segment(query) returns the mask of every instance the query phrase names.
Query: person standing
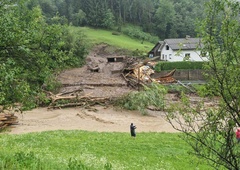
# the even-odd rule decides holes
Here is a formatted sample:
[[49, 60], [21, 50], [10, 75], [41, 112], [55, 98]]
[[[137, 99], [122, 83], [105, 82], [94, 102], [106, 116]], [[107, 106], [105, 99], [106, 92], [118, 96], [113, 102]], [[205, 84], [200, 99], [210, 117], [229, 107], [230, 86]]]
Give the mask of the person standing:
[[136, 131], [135, 133], [136, 126], [133, 125], [133, 123], [131, 123], [130, 128], [131, 137], [136, 137]]
[[240, 128], [238, 128], [236, 132], [236, 138], [239, 144], [240, 142]]

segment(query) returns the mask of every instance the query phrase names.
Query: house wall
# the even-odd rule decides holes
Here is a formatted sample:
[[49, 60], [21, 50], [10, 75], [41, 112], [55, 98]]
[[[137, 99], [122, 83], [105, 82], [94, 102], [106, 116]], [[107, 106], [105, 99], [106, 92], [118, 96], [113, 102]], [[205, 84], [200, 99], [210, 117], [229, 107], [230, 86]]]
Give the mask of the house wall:
[[181, 52], [175, 51], [173, 51], [173, 56], [171, 60], [167, 60], [170, 61], [183, 61], [186, 55], [189, 55], [189, 59], [187, 60], [192, 61], [203, 61], [203, 60], [200, 56], [200, 51], [188, 50], [182, 50]]
[[183, 61], [186, 55], [189, 55], [189, 60], [192, 61], [207, 61], [207, 58], [205, 57], [200, 57], [201, 52], [200, 51], [190, 50], [181, 50], [183, 51], [172, 50], [170, 47], [168, 50], [167, 45], [166, 43], [162, 49], [161, 53], [161, 57], [160, 59], [165, 61], [169, 61], [173, 62], [178, 61]]
[[[162, 48], [160, 59], [164, 61], [169, 61], [173, 59], [173, 54], [174, 52], [170, 47], [167, 51], [167, 45], [163, 45], [165, 46]], [[159, 50], [160, 52], [160, 49]]]

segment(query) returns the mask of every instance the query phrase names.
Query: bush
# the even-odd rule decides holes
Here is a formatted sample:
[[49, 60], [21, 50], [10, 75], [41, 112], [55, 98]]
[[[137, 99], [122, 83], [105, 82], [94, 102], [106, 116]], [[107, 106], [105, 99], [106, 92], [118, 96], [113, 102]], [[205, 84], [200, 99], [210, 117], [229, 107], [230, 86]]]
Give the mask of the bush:
[[117, 104], [125, 109], [132, 110], [136, 110], [140, 111], [143, 115], [147, 114], [146, 110], [149, 106], [153, 106], [159, 109], [163, 110], [165, 106], [165, 102], [164, 100], [166, 92], [167, 92], [165, 88], [161, 85], [157, 83], [153, 83], [149, 86], [145, 86], [143, 91], [137, 92], [133, 92], [125, 96], [117, 101], [118, 102]]
[[207, 63], [205, 62], [195, 62], [183, 61], [181, 62], [158, 62], [156, 66], [155, 67], [155, 71], [158, 72], [166, 70], [181, 69], [203, 69], [203, 65]]
[[139, 39], [143, 41], [141, 42], [143, 45], [144, 41], [147, 41], [152, 43], [155, 43], [159, 41], [159, 38], [156, 36], [154, 36], [149, 33], [143, 32], [142, 29], [139, 28], [135, 26], [135, 27], [133, 26], [129, 26], [131, 27], [128, 27], [122, 31], [125, 34], [132, 38]]

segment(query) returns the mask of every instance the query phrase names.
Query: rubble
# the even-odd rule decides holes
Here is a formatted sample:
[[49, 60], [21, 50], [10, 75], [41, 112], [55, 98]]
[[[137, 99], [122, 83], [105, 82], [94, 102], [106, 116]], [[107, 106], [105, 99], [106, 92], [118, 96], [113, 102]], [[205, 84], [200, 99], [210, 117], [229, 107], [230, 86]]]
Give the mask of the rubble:
[[124, 70], [122, 75], [131, 87], [136, 88], [136, 86], [147, 84], [152, 82], [156, 82], [162, 84], [172, 83], [177, 82], [177, 80], [173, 78], [173, 74], [175, 73], [176, 69], [173, 70], [166, 75], [157, 78], [153, 78], [151, 77], [155, 72], [152, 68], [154, 63], [149, 59], [149, 61], [147, 60], [144, 61], [135, 65], [134, 67], [126, 68]]
[[0, 130], [2, 130], [10, 126], [18, 124], [18, 119], [17, 121], [18, 117], [17, 116], [16, 117], [14, 113], [15, 111], [19, 111], [17, 110], [13, 111], [15, 110], [12, 108], [8, 109], [10, 110], [3, 109], [3, 106], [0, 106]]
[[[163, 77], [156, 78], [152, 78], [151, 75], [154, 74], [153, 66], [157, 63], [152, 59], [147, 59], [142, 61], [139, 57], [130, 57], [119, 54], [115, 52], [109, 52], [108, 45], [104, 44], [100, 44], [93, 49], [91, 53], [87, 56], [86, 61], [86, 65], [81, 68], [77, 68], [69, 70], [66, 70], [59, 75], [58, 78], [62, 85], [62, 87], [59, 92], [59, 94], [52, 94], [48, 93], [51, 103], [48, 108], [51, 108], [77, 106], [84, 106], [91, 105], [95, 103], [99, 103], [104, 104], [108, 103], [132, 91], [137, 90], [142, 86], [148, 84], [152, 82], [165, 83], [171, 83], [176, 81], [172, 76], [175, 71], [173, 71], [167, 75]], [[62, 102], [63, 99], [66, 102]]]

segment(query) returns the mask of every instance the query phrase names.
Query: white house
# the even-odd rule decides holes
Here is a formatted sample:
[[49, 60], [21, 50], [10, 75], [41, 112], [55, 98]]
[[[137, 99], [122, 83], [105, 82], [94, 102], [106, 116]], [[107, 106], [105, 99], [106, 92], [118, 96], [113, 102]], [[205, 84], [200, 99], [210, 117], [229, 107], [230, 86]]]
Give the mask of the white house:
[[201, 43], [201, 39], [199, 38], [191, 38], [187, 36], [186, 37], [186, 38], [166, 39], [163, 41], [158, 42], [153, 49], [149, 52], [149, 56], [151, 57], [155, 56], [159, 56], [161, 60], [166, 61], [208, 61], [208, 60], [207, 56], [202, 54], [201, 51], [201, 47], [203, 46]]

